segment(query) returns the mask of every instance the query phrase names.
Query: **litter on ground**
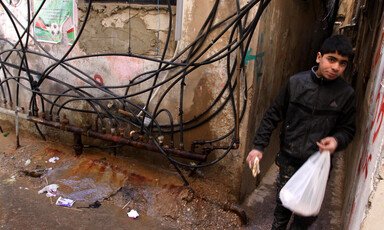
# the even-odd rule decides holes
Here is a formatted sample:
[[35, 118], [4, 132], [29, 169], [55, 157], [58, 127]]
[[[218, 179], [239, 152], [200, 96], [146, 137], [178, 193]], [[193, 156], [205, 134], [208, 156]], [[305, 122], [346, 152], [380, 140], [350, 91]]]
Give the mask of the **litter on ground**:
[[58, 187], [60, 187], [56, 184], [51, 184], [44, 187], [44, 188], [38, 191], [38, 194], [41, 194], [45, 192], [47, 193], [46, 196], [49, 197], [56, 196], [57, 190]]

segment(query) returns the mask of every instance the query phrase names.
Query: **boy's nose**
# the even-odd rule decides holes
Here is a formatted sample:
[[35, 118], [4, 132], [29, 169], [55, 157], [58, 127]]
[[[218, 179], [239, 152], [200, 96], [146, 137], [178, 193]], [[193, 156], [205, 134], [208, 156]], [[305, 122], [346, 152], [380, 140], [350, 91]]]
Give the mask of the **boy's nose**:
[[335, 62], [332, 66], [332, 69], [336, 72], [338, 72], [340, 68], [340, 64], [336, 62], [336, 64]]

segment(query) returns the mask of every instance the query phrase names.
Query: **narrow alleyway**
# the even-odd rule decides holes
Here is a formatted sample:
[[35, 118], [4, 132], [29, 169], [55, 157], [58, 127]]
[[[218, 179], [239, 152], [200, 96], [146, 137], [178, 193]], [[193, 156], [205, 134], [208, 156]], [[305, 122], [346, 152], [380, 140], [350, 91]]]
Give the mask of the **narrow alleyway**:
[[[343, 170], [343, 153], [341, 152], [336, 154], [333, 160], [333, 166], [328, 183], [326, 192], [320, 213], [317, 220], [310, 229], [315, 230], [339, 230], [341, 225], [343, 181], [344, 174], [345, 170]], [[250, 219], [249, 226], [246, 226], [245, 229], [258, 229], [262, 230], [271, 228], [271, 224], [273, 221], [273, 213], [275, 205], [275, 188], [276, 190], [275, 180], [277, 172], [276, 166], [274, 164], [269, 170], [257, 189], [246, 199], [243, 205], [245, 208]]]
[[[270, 229], [275, 201], [275, 166], [271, 168], [259, 187], [240, 207], [232, 195], [218, 182], [204, 176], [204, 168], [198, 177], [189, 179], [191, 183], [190, 187], [185, 187], [176, 173], [172, 170], [145, 164], [132, 157], [119, 154], [115, 157], [106, 150], [87, 149], [83, 155], [76, 157], [71, 146], [50, 141], [44, 142], [40, 138], [24, 132], [21, 133], [21, 147], [15, 150], [15, 138], [13, 128], [2, 123], [3, 132], [0, 138], [0, 180], [1, 184], [0, 197], [0, 229], [21, 229], [27, 227], [31, 229], [190, 229]], [[313, 229], [339, 229], [341, 212], [342, 158], [337, 156], [322, 211]], [[48, 198], [45, 194], [37, 193], [48, 184], [58, 184], [57, 197]], [[59, 196], [76, 200], [71, 208], [58, 206], [54, 204]], [[245, 210], [248, 218], [248, 225], [241, 225], [241, 216], [235, 210]], [[132, 209], [137, 210], [140, 216], [136, 219], [129, 218], [126, 213]], [[98, 208], [76, 208], [88, 206], [98, 200], [102, 205]]]

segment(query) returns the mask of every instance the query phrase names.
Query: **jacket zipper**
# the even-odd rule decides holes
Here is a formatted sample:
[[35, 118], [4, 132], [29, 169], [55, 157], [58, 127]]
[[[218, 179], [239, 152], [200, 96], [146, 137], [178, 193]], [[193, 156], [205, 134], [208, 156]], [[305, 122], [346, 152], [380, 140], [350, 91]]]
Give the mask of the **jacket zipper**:
[[[320, 89], [323, 85], [323, 79], [325, 78], [321, 77], [320, 80], [320, 86], [318, 88], [315, 100], [315, 104], [313, 106], [311, 115], [312, 117], [313, 118], [315, 114], [316, 104], [318, 101], [320, 90]], [[302, 144], [306, 145], [306, 143], [307, 143], [310, 130], [309, 126], [307, 126], [305, 138], [305, 142]], [[302, 153], [305, 154], [307, 153]]]

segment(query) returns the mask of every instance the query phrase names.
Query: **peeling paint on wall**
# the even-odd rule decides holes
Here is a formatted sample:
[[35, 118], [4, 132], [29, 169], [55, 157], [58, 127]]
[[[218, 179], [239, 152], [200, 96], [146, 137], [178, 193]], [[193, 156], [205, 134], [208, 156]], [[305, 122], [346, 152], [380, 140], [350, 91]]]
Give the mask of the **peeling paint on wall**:
[[[127, 53], [130, 51], [136, 54], [154, 56], [159, 55], [158, 50], [163, 51], [166, 42], [169, 23], [169, 13], [167, 7], [163, 6], [158, 9], [151, 6], [145, 6], [125, 4], [107, 3], [98, 3], [93, 6], [83, 34], [87, 39], [78, 41], [82, 50], [86, 53]], [[171, 57], [174, 53], [176, 45], [174, 36], [170, 36], [170, 40], [168, 44], [167, 57]], [[84, 19], [86, 6], [80, 4], [80, 21]], [[175, 20], [174, 22], [175, 15], [173, 7], [173, 22], [171, 30], [174, 30]]]

